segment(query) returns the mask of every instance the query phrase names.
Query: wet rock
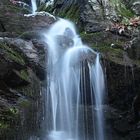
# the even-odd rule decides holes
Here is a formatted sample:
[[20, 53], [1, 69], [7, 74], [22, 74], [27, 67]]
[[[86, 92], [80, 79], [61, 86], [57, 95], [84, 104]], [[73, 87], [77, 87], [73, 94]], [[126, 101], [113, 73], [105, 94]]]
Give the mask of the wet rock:
[[127, 50], [129, 57], [136, 60], [140, 60], [140, 48], [139, 43], [140, 45], [140, 38], [138, 37], [134, 38], [131, 42], [131, 48], [130, 46]]
[[29, 139], [31, 135], [38, 137], [38, 131], [41, 123], [42, 115], [41, 111], [42, 107], [41, 96], [42, 85], [41, 87], [42, 80], [46, 79], [45, 72], [46, 74], [45, 61], [45, 52], [44, 48], [45, 44], [38, 40], [41, 38], [39, 32], [43, 30], [48, 28], [56, 19], [51, 15], [47, 13], [36, 14], [36, 16], [30, 15], [24, 15], [29, 13], [29, 10], [27, 8], [12, 4], [9, 0], [1, 0], [0, 3], [0, 140], [13, 140], [20, 139], [25, 140]]
[[11, 3], [7, 0], [6, 1], [2, 0], [0, 6], [0, 26], [1, 32], [8, 32], [13, 33], [19, 35], [23, 34], [24, 32], [36, 30], [38, 31], [42, 31], [50, 26], [50, 24], [54, 23], [56, 19], [51, 15], [49, 14], [36, 14], [36, 16], [28, 15], [28, 16], [24, 14], [26, 13], [24, 9], [22, 9]]
[[17, 34], [8, 32], [0, 32], [0, 37], [3, 37], [1, 38], [6, 37], [13, 38], [17, 36]]
[[9, 88], [5, 83], [4, 81], [0, 81], [1, 85], [0, 88], [0, 92], [1, 98], [0, 96], [0, 101], [3, 102], [3, 106], [8, 107], [12, 106], [9, 104], [13, 104], [16, 103], [16, 102], [21, 95], [19, 94], [20, 93], [15, 90], [9, 89]]
[[84, 5], [85, 1], [86, 0], [71, 0], [67, 1], [63, 0], [54, 0], [54, 8], [55, 12], [60, 12], [61, 9], [63, 11], [66, 7], [68, 9], [73, 5], [79, 5], [79, 6], [83, 3]]
[[74, 45], [74, 41], [69, 37], [65, 36], [57, 36], [56, 39], [58, 43], [59, 47], [63, 47], [60, 49], [65, 49], [73, 46]]
[[[11, 56], [11, 54], [8, 55], [12, 57], [12, 60], [13, 58], [16, 62], [20, 62], [16, 64], [19, 65], [23, 65], [23, 67], [27, 67], [27, 66], [33, 69], [36, 74], [42, 79], [46, 78], [45, 77], [45, 67], [42, 63], [44, 64], [45, 59], [44, 56], [41, 60], [42, 55], [43, 55], [45, 54], [42, 54], [46, 52], [39, 53], [40, 51], [38, 50], [44, 50], [44, 46], [38, 47], [38, 48], [34, 46], [32, 42], [30, 41], [25, 41], [21, 39], [15, 38], [16, 39], [10, 38], [4, 38], [0, 41], [3, 43], [6, 43], [9, 47], [9, 49], [13, 49], [14, 52], [13, 56]], [[19, 68], [17, 65], [16, 69]], [[4, 69], [6, 68], [2, 67], [5, 68], [2, 70], [6, 71]], [[9, 67], [8, 65], [7, 63], [7, 67]]]
[[139, 15], [140, 17], [140, 1], [138, 0], [133, 0], [131, 3], [131, 6], [132, 10], [137, 14], [135, 15]]
[[119, 133], [122, 135], [125, 135], [123, 134], [127, 135], [130, 130], [131, 132], [132, 127], [128, 122], [127, 120], [123, 119], [116, 121], [114, 125], [114, 129]]
[[[40, 98], [41, 88], [41, 80], [46, 78], [45, 77], [44, 75], [45, 71], [44, 67], [41, 67], [41, 63], [45, 62], [43, 55], [44, 55], [44, 48], [40, 45], [41, 48], [37, 47], [37, 45], [33, 45], [32, 41], [25, 41], [21, 39], [17, 38], [0, 38], [0, 94], [0, 108], [1, 106], [0, 113], [0, 138], [1, 140], [10, 139], [20, 139], [21, 136], [24, 131], [26, 134], [23, 139], [28, 139], [30, 134], [36, 131], [32, 126], [35, 126], [35, 123], [36, 122], [42, 118], [38, 119], [39, 116], [37, 114], [41, 104], [39, 101], [41, 97]], [[29, 125], [26, 124], [31, 124], [32, 122], [34, 125], [27, 126]], [[35, 128], [36, 128], [40, 127], [37, 124]], [[40, 125], [40, 122], [36, 123]], [[34, 118], [33, 120], [29, 118]], [[28, 131], [26, 130], [30, 130], [30, 132]], [[17, 132], [18, 129], [18, 134]]]
[[[21, 38], [24, 40], [28, 40], [37, 39], [42, 39], [42, 36], [40, 32], [36, 31], [28, 31], [23, 33], [18, 37]], [[8, 36], [7, 35], [7, 37], [8, 37]]]
[[23, 53], [23, 56], [27, 57], [27, 59], [29, 59], [31, 61], [38, 62], [38, 57], [36, 48], [34, 47], [31, 41], [25, 41], [21, 39], [16, 38], [18, 39], [8, 38], [4, 38], [4, 40], [3, 41], [8, 44], [8, 45], [13, 47], [15, 50], [21, 52], [19, 53]]
[[[26, 76], [28, 76], [28, 72], [24, 71], [25, 70], [18, 72], [20, 71], [12, 70], [8, 72], [4, 78], [4, 83], [5, 81], [6, 85], [12, 88], [20, 87], [24, 85], [24, 86], [28, 86], [26, 85], [30, 84], [29, 78]], [[27, 75], [24, 75], [25, 74]], [[24, 77], [25, 76], [27, 77]]]
[[24, 59], [22, 59], [19, 55], [19, 54], [14, 51], [13, 51], [6, 45], [1, 42], [0, 49], [0, 58], [1, 56], [0, 64], [1, 68], [0, 66], [0, 74], [1, 72], [0, 77], [0, 79], [4, 79], [5, 77], [8, 73], [10, 71], [13, 69], [20, 70], [24, 68], [25, 67], [25, 63]]

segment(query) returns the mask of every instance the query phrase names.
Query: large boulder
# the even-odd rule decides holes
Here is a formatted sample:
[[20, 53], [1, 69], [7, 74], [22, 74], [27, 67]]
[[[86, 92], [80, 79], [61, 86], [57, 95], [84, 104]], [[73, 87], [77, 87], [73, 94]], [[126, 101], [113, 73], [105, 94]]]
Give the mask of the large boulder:
[[138, 16], [140, 16], [140, 4], [139, 0], [124, 0], [123, 3], [131, 10]]
[[24, 33], [25, 32], [33, 31], [34, 30], [41, 31], [48, 28], [52, 22], [53, 23], [56, 19], [54, 17], [47, 13], [46, 14], [40, 13], [42, 14], [31, 15], [33, 14], [27, 15], [30, 13], [26, 12], [25, 13], [25, 9], [17, 6], [18, 5], [15, 5], [8, 0], [2, 0], [0, 3], [0, 32], [10, 32], [11, 34], [20, 35]]
[[56, 21], [56, 18], [49, 14], [44, 12], [38, 13], [34, 15], [30, 14], [30, 7], [21, 7], [9, 0], [1, 0], [0, 3], [0, 64], [0, 139], [3, 140], [17, 139], [24, 140], [30, 139], [32, 135], [37, 138], [39, 134], [38, 133], [41, 122], [40, 121], [42, 118], [42, 106], [43, 102], [41, 102], [42, 85], [42, 81], [46, 78], [45, 74], [46, 72], [45, 59], [45, 48], [46, 44], [42, 41], [38, 39], [42, 38], [40, 31], [46, 31], [50, 25]]
[[[41, 118], [37, 115], [38, 111], [42, 108], [38, 109], [38, 108], [41, 104], [40, 102], [39, 104], [41, 97], [41, 81], [45, 79], [45, 71], [46, 71], [44, 63], [45, 63], [45, 55], [43, 43], [36, 40], [37, 41], [27, 41], [17, 38], [9, 38], [5, 37], [0, 39], [0, 95], [0, 108], [1, 106], [0, 113], [0, 138], [1, 140], [10, 139], [15, 139], [15, 137], [19, 139], [21, 139], [21, 133], [25, 132], [26, 134], [22, 139], [24, 140], [29, 138], [37, 129], [33, 128], [32, 128], [31, 124], [29, 127], [29, 122], [34, 124], [36, 128], [40, 128], [39, 127], [40, 122], [39, 122], [38, 122]], [[35, 124], [37, 122], [39, 123]], [[31, 119], [34, 118], [33, 120]], [[30, 131], [27, 130], [29, 129]]]

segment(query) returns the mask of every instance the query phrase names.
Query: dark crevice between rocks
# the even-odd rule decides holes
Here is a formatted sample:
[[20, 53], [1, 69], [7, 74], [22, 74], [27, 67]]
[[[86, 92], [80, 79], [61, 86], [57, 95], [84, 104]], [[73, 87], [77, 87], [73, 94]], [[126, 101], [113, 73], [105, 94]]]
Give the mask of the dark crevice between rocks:
[[2, 32], [6, 32], [6, 29], [3, 23], [0, 21], [0, 29]]

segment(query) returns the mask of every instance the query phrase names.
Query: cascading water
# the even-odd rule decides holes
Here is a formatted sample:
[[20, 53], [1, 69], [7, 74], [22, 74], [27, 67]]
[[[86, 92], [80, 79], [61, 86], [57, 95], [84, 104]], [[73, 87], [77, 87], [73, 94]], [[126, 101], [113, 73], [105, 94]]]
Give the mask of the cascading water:
[[32, 10], [32, 14], [34, 14], [35, 13], [37, 9], [37, 5], [36, 0], [31, 0]]
[[102, 106], [104, 94], [104, 87], [105, 89], [104, 80], [104, 76], [102, 68], [99, 59], [99, 54], [95, 52], [91, 49], [84, 45], [79, 37], [76, 33], [74, 25], [69, 21], [61, 19], [56, 22], [44, 36], [46, 41], [48, 45], [47, 61], [47, 84], [46, 103], [47, 131], [44, 140], [105, 140], [104, 133], [104, 127]]

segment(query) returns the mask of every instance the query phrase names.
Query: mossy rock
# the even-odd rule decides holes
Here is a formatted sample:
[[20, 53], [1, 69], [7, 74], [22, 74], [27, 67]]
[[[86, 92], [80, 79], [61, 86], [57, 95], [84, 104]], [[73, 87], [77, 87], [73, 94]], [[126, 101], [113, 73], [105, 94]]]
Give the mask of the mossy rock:
[[29, 100], [25, 99], [20, 99], [19, 103], [18, 104], [20, 108], [26, 108], [30, 107], [31, 103]]
[[36, 39], [40, 39], [41, 37], [41, 36], [38, 32], [34, 31], [28, 31], [26, 32], [25, 32], [20, 35], [19, 34], [19, 38], [21, 38], [27, 40]]
[[9, 138], [7, 139], [13, 138], [18, 129], [18, 128], [20, 125], [20, 120], [19, 122], [20, 118], [20, 115], [19, 108], [16, 107], [16, 106], [12, 106], [8, 108], [5, 108], [3, 112], [0, 112], [0, 139], [3, 140]]
[[80, 7], [77, 5], [72, 5], [68, 8], [69, 7], [60, 10], [60, 12], [56, 13], [56, 15], [61, 17], [64, 18], [71, 20], [72, 20], [72, 21], [77, 23], [79, 20], [80, 11]]
[[15, 69], [15, 73], [22, 79], [28, 82], [30, 81], [28, 70], [25, 69], [25, 70], [16, 71]]
[[25, 65], [25, 61], [23, 57], [22, 57], [20, 53], [17, 52], [13, 49], [11, 49], [13, 48], [4, 43], [0, 43], [0, 48], [4, 54], [4, 57], [9, 60], [12, 61], [13, 61], [22, 65]]
[[89, 45], [90, 46], [106, 46], [110, 47], [111, 45], [112, 44], [113, 44], [119, 48], [123, 50], [123, 47], [126, 41], [128, 41], [128, 39], [124, 37], [118, 36], [111, 33], [110, 32], [102, 31], [103, 32], [88, 33], [83, 32], [81, 33], [80, 34], [81, 37], [84, 42], [85, 43]]
[[[103, 58], [108, 59], [110, 61], [114, 62], [118, 64], [125, 65], [124, 58], [124, 54], [125, 52], [123, 47], [125, 43], [127, 40], [126, 38], [120, 37], [107, 32], [100, 32], [92, 33], [88, 34], [84, 32], [81, 33], [81, 38], [83, 39], [84, 43], [88, 44], [89, 46], [90, 47], [99, 52], [102, 54]], [[113, 43], [113, 47], [112, 45]]]
[[11, 127], [13, 127], [13, 122], [14, 124], [15, 120], [16, 122], [19, 117], [19, 109], [17, 107], [13, 106], [12, 106], [8, 108], [6, 108], [1, 112], [0, 113], [1, 117], [0, 122], [0, 129], [7, 129]]
[[124, 24], [128, 24], [130, 19], [131, 18], [135, 17], [135, 13], [129, 8], [131, 7], [128, 7], [126, 3], [125, 4], [123, 0], [111, 0], [110, 2], [111, 4], [115, 9], [118, 16], [121, 16], [122, 20], [121, 22]]
[[16, 89], [20, 94], [21, 92], [23, 96], [33, 99], [37, 98], [39, 95], [38, 90], [39, 92], [40, 86], [40, 82], [36, 75], [35, 74], [32, 70], [23, 70], [20, 72], [22, 77], [25, 78], [25, 79], [30, 81], [30, 84], [26, 85], [27, 86], [17, 87]]

